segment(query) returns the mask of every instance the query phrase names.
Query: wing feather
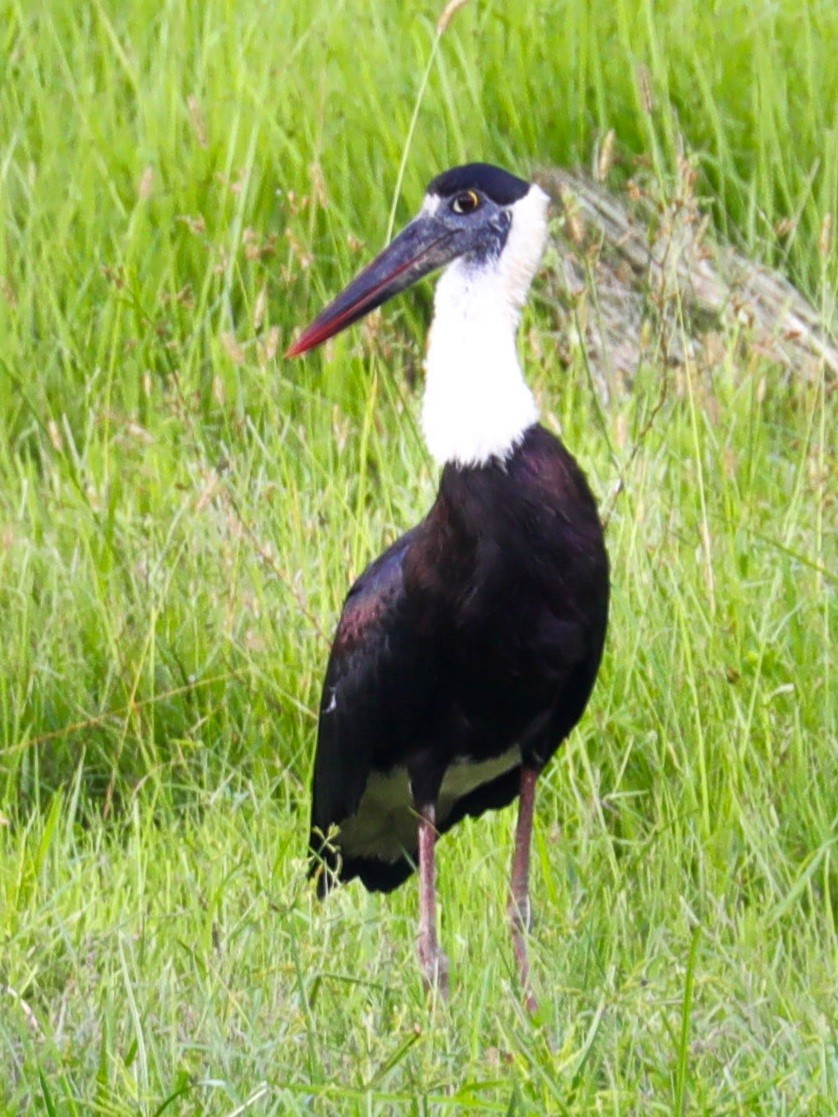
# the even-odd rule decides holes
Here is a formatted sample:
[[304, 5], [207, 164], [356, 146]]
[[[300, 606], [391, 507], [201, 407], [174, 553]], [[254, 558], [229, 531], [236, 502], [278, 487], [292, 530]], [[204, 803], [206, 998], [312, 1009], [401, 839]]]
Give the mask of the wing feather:
[[[361, 800], [375, 758], [386, 757], [397, 743], [411, 692], [417, 693], [415, 650], [403, 618], [405, 603], [403, 576], [404, 557], [415, 535], [416, 528], [402, 536], [368, 567], [351, 588], [344, 603], [328, 663], [321, 700], [314, 771], [310, 844], [312, 876], [324, 864], [343, 879], [355, 873], [342, 872], [337, 847], [329, 840], [335, 828], [355, 813]], [[321, 893], [329, 888], [328, 872], [318, 881]]]

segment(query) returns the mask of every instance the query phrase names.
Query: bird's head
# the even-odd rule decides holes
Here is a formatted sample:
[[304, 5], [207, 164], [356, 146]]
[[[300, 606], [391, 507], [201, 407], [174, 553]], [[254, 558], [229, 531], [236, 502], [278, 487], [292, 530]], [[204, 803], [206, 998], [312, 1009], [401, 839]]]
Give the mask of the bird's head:
[[435, 178], [429, 185], [419, 215], [321, 313], [287, 350], [286, 357], [295, 357], [321, 344], [423, 277], [460, 259], [469, 270], [498, 277], [504, 297], [515, 310], [521, 307], [543, 251], [546, 235], [548, 196], [537, 186], [492, 165], [475, 162], [451, 169]]

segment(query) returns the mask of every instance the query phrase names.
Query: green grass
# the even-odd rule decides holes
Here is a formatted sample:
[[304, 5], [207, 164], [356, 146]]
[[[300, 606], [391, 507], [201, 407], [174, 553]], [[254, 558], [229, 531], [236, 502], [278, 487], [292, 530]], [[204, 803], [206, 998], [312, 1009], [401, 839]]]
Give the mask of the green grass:
[[442, 934], [453, 968], [450, 1006], [425, 1001], [414, 958], [414, 888], [382, 900], [352, 885], [318, 906], [304, 880], [304, 844], [318, 689], [331, 630], [350, 576], [428, 507], [436, 481], [415, 427], [428, 288], [303, 363], [278, 357], [291, 335], [385, 238], [391, 204], [406, 219], [433, 173], [463, 158], [491, 158], [519, 169], [586, 160], [609, 128], [617, 132], [616, 184], [645, 167], [669, 190], [682, 143], [696, 161], [718, 231], [757, 258], [781, 266], [831, 318], [838, 259], [825, 233], [838, 222], [838, 9], [828, 3], [483, 3], [471, 0], [442, 37], [408, 151], [408, 129], [433, 40], [437, 6], [383, 3], [1, 4], [0, 11], [0, 1103], [8, 1113], [164, 1113], [835, 1114], [838, 1094], [838, 749], [831, 669], [836, 520], [834, 387], [826, 376], [792, 379], [755, 358], [731, 323], [717, 364], [641, 368], [632, 392], [600, 407], [583, 361], [560, 371], [547, 332], [568, 327], [537, 294], [523, 334], [529, 372], [551, 426], [562, 431], [609, 510], [614, 599], [606, 661], [587, 717], [544, 777], [537, 811], [532, 952], [540, 1018], [521, 1011], [503, 918], [513, 812], [466, 824], [440, 846]]

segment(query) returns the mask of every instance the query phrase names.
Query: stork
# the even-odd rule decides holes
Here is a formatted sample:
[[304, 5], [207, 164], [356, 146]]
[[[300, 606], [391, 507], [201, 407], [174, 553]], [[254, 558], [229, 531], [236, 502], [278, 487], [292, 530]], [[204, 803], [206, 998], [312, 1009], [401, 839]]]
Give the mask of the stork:
[[293, 357], [309, 351], [428, 274], [441, 269], [427, 351], [422, 423], [425, 442], [441, 470], [437, 497], [423, 520], [389, 546], [351, 586], [338, 624], [323, 684], [314, 772], [310, 844], [311, 870], [322, 896], [336, 883], [359, 877], [368, 890], [391, 891], [419, 867], [418, 955], [425, 986], [448, 993], [448, 964], [437, 934], [435, 846], [438, 837], [466, 816], [478, 816], [520, 797], [508, 900], [511, 935], [526, 1004], [534, 1010], [526, 938], [530, 926], [529, 867], [536, 779], [584, 712], [600, 664], [607, 623], [610, 572], [600, 519], [585, 476], [560, 440], [539, 423], [536, 401], [522, 374], [516, 343], [521, 313], [545, 246], [549, 197], [541, 188], [487, 163], [474, 163], [447, 170], [430, 182], [419, 214], [298, 337], [285, 355]]

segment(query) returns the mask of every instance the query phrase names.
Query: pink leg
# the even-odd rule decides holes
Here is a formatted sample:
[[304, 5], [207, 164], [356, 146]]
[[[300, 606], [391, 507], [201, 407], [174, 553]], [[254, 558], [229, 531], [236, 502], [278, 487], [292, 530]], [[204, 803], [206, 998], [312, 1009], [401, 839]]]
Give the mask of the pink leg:
[[420, 883], [420, 909], [418, 943], [418, 952], [424, 985], [430, 993], [437, 988], [444, 998], [448, 996], [448, 961], [441, 949], [437, 938], [435, 846], [437, 835], [435, 825], [435, 806], [430, 806], [420, 811], [418, 832]]
[[529, 867], [536, 781], [539, 774], [534, 769], [523, 767], [521, 771], [519, 812], [517, 822], [511, 876], [508, 912], [513, 944], [520, 975], [526, 1007], [531, 1012], [537, 1011], [538, 1004], [530, 986], [528, 957], [525, 935], [531, 924], [531, 908], [528, 890]]

